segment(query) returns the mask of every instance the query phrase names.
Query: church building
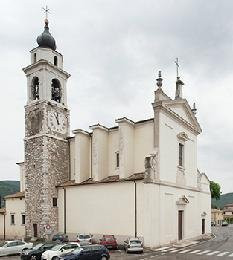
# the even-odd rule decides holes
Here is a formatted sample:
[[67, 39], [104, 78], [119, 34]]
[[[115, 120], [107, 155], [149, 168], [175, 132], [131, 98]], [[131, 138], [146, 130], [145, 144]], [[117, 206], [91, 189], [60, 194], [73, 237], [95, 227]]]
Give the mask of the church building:
[[[163, 89], [161, 71], [158, 77], [155, 91], [152, 97], [152, 116], [136, 122], [126, 117], [115, 119], [115, 125], [109, 128], [98, 123], [90, 126], [90, 130], [76, 129], [70, 133], [70, 118], [67, 100], [67, 81], [70, 76], [63, 68], [63, 55], [56, 50], [56, 43], [49, 31], [48, 22], [46, 18], [44, 31], [37, 39], [38, 47], [31, 50], [31, 63], [23, 69], [27, 79], [27, 102], [25, 106], [25, 162], [19, 163], [21, 175], [21, 192], [5, 198], [6, 208], [0, 212], [0, 228], [4, 222], [4, 237], [12, 238], [17, 237], [32, 237], [49, 238], [55, 233], [60, 232], [68, 234], [70, 239], [74, 239], [78, 233], [91, 233], [96, 239], [105, 234], [114, 234], [120, 243], [129, 237], [138, 237], [142, 239], [146, 247], [154, 247], [188, 239], [200, 238], [205, 234], [211, 233], [210, 229], [211, 215], [211, 200], [208, 177], [198, 170], [197, 153], [197, 137], [202, 131], [197, 119], [195, 106], [192, 109], [182, 94], [183, 82], [177, 76], [174, 100], [164, 93]], [[3, 237], [3, 232], [1, 227], [0, 234]]]

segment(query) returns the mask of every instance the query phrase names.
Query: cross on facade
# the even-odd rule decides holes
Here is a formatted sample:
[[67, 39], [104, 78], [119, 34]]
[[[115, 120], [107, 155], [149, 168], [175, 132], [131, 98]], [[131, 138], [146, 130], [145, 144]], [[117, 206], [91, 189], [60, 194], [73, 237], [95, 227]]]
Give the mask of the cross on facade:
[[176, 68], [177, 78], [179, 77], [179, 65], [178, 58], [176, 58], [175, 63], [176, 64]]
[[48, 15], [50, 8], [49, 10], [47, 4], [45, 8], [43, 6], [42, 10], [43, 9], [45, 13], [45, 19], [48, 20]]

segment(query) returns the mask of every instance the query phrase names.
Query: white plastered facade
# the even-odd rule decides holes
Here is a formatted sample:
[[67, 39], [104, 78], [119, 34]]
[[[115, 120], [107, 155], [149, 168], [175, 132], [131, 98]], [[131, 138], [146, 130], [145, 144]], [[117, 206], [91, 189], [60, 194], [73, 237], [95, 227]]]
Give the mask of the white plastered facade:
[[[79, 129], [74, 131], [74, 137], [70, 139], [71, 154], [71, 181], [58, 188], [58, 197], [59, 231], [68, 233], [73, 239], [77, 233], [92, 233], [96, 238], [104, 234], [114, 234], [121, 243], [127, 237], [137, 236], [143, 239], [145, 246], [154, 247], [187, 239], [199, 238], [203, 235], [210, 233], [211, 208], [209, 181], [205, 174], [201, 174], [197, 169], [197, 137], [201, 132], [198, 122], [190, 107], [185, 99], [171, 100], [160, 88], [155, 92], [154, 113], [154, 118], [137, 122], [124, 118], [116, 119], [117, 126], [110, 128], [97, 124], [90, 127], [91, 133]], [[156, 166], [151, 165], [149, 179], [145, 177], [146, 171], [144, 162], [146, 157], [154, 159]], [[184, 146], [183, 157], [183, 165], [179, 167], [179, 142]], [[182, 229], [180, 232], [179, 221], [179, 211], [182, 211]], [[116, 157], [119, 152], [119, 166]], [[178, 232], [182, 233], [180, 238]]]

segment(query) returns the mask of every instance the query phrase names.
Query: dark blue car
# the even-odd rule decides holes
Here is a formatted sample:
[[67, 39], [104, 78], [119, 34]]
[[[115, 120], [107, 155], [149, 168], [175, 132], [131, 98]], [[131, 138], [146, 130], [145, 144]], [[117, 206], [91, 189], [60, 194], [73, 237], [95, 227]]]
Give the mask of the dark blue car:
[[101, 245], [87, 245], [89, 246], [85, 246], [76, 249], [70, 253], [60, 256], [60, 259], [67, 260], [108, 260], [110, 257], [109, 252], [107, 248]]

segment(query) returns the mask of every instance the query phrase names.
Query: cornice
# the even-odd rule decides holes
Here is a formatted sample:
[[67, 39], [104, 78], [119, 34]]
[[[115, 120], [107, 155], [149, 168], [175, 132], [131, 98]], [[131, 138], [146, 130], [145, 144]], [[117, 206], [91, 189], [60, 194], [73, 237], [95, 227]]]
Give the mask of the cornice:
[[29, 137], [25, 137], [24, 140], [25, 141], [27, 141], [35, 138], [46, 137], [56, 139], [64, 142], [68, 142], [69, 141], [61, 137], [56, 136], [49, 134], [37, 134]]
[[57, 71], [62, 74], [67, 78], [69, 78], [71, 75], [65, 71], [61, 69], [56, 66], [55, 66], [50, 62], [49, 62], [46, 60], [42, 59], [38, 61], [37, 62], [27, 66], [28, 67], [26, 67], [22, 69], [26, 75], [30, 70], [31, 70], [38, 67], [40, 65], [44, 66], [48, 66], [56, 71]]

